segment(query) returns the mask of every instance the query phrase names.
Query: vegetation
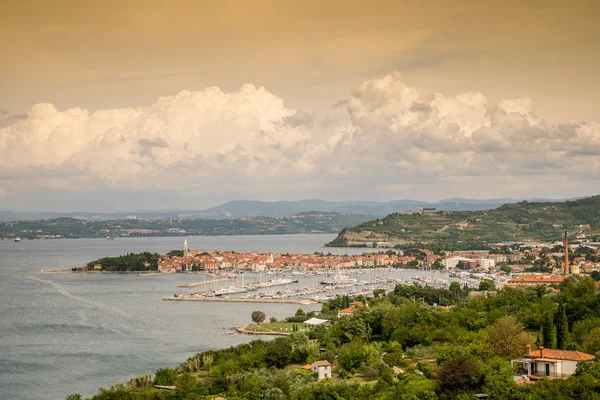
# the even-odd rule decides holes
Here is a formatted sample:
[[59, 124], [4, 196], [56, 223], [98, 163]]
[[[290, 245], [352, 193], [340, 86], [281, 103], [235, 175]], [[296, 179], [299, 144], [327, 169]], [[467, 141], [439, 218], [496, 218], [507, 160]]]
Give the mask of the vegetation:
[[253, 311], [251, 315], [251, 318], [253, 322], [257, 324], [261, 324], [266, 319], [266, 315], [264, 312], [260, 311]]
[[573, 201], [561, 202], [523, 202], [512, 204], [507, 204], [493, 210], [468, 212], [404, 213], [393, 213], [381, 219], [362, 223], [353, 228], [345, 229], [327, 246], [365, 246], [372, 243], [373, 239], [395, 243], [400, 248], [407, 249], [416, 244], [421, 248], [427, 248], [437, 252], [444, 250], [487, 250], [490, 244], [499, 242], [533, 240], [558, 240], [566, 229], [575, 238], [579, 236], [595, 239], [600, 237], [600, 195]]
[[[593, 280], [588, 277], [572, 277], [560, 284], [558, 294], [543, 288], [505, 289], [490, 297], [471, 297], [459, 284], [446, 289], [399, 285], [391, 292], [377, 297], [357, 298], [338, 296], [323, 305], [321, 316], [336, 321], [331, 327], [318, 326], [306, 332], [298, 332], [266, 342], [259, 340], [226, 349], [199, 353], [177, 367], [160, 369], [153, 379], [141, 377], [99, 392], [92, 400], [143, 399], [207, 399], [222, 395], [230, 400], [278, 399], [284, 400], [325, 399], [371, 400], [412, 399], [471, 399], [475, 393], [484, 393], [491, 399], [596, 399], [600, 390], [600, 363], [580, 363], [575, 374], [567, 379], [543, 380], [527, 385], [517, 385], [513, 378], [514, 372], [509, 361], [525, 353], [527, 345], [539, 346], [544, 342], [562, 343], [564, 347], [594, 353], [600, 350], [600, 298]], [[317, 383], [313, 373], [301, 366], [324, 358], [333, 364], [334, 377]], [[359, 306], [353, 314], [338, 319], [336, 311], [353, 300], [369, 306]], [[154, 388], [153, 384], [177, 386], [171, 391]], [[302, 317], [304, 312], [299, 309], [294, 317]], [[442, 307], [433, 304], [446, 304], [452, 307]]]
[[87, 265], [90, 270], [95, 268], [96, 265], [100, 265], [102, 271], [135, 271], [158, 270], [158, 265], [159, 255], [156, 253], [144, 252], [142, 253], [128, 253], [127, 255], [115, 257], [107, 257], [97, 260], [89, 262]]
[[0, 222], [0, 238], [12, 238], [19, 237], [23, 239], [78, 238], [131, 237], [209, 235], [215, 236], [230, 235], [294, 234], [303, 233], [337, 233], [342, 229], [369, 220], [373, 216], [338, 213], [317, 212], [285, 217], [250, 217], [224, 220], [180, 218], [144, 219], [119, 219], [103, 221], [95, 221], [72, 218], [60, 218], [44, 220]]

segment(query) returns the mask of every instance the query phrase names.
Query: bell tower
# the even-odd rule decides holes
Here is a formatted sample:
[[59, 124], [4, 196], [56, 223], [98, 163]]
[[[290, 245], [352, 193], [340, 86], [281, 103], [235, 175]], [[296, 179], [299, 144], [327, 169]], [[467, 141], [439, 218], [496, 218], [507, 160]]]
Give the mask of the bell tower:
[[189, 255], [189, 249], [187, 241], [187, 239], [184, 240], [183, 251], [183, 255], [184, 257], [188, 257]]

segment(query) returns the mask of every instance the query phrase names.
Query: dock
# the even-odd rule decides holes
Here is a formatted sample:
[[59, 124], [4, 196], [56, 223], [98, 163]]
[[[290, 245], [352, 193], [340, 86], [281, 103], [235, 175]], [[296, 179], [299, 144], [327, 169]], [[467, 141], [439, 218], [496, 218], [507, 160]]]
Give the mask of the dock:
[[219, 279], [215, 279], [213, 280], [190, 283], [181, 284], [177, 285], [177, 287], [184, 288], [193, 288], [199, 286], [215, 283], [232, 280], [229, 278], [221, 278]]
[[194, 301], [217, 302], [233, 302], [256, 303], [272, 303], [295, 304], [309, 305], [312, 304], [319, 304], [316, 302], [311, 300], [301, 299], [275, 299], [271, 298], [249, 299], [250, 298], [214, 297], [196, 296], [188, 295], [184, 295], [180, 296], [172, 296], [164, 298], [163, 300], [174, 301]]

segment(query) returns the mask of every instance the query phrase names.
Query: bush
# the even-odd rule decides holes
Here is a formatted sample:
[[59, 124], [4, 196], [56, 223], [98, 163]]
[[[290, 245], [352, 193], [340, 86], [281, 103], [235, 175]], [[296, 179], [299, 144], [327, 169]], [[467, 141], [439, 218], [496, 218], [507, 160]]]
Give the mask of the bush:
[[155, 385], [168, 386], [175, 385], [178, 375], [176, 371], [172, 369], [168, 368], [164, 368], [156, 371], [155, 377], [153, 383]]

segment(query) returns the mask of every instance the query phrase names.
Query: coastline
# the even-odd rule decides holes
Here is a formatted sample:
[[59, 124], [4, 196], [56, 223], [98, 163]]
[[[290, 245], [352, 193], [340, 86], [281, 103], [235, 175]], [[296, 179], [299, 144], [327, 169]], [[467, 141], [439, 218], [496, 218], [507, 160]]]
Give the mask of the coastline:
[[199, 296], [186, 295], [182, 296], [170, 296], [162, 299], [168, 301], [195, 301], [218, 302], [231, 302], [254, 303], [270, 303], [293, 304], [300, 304], [304, 305], [319, 304], [316, 302], [311, 300], [291, 299], [253, 299], [241, 298], [207, 297]]
[[241, 334], [252, 335], [274, 336], [287, 336], [291, 335], [291, 333], [283, 332], [274, 332], [276, 331], [269, 332], [251, 331], [247, 331], [245, 328], [249, 327], [247, 325], [245, 326], [232, 327], [231, 330], [233, 330]]

